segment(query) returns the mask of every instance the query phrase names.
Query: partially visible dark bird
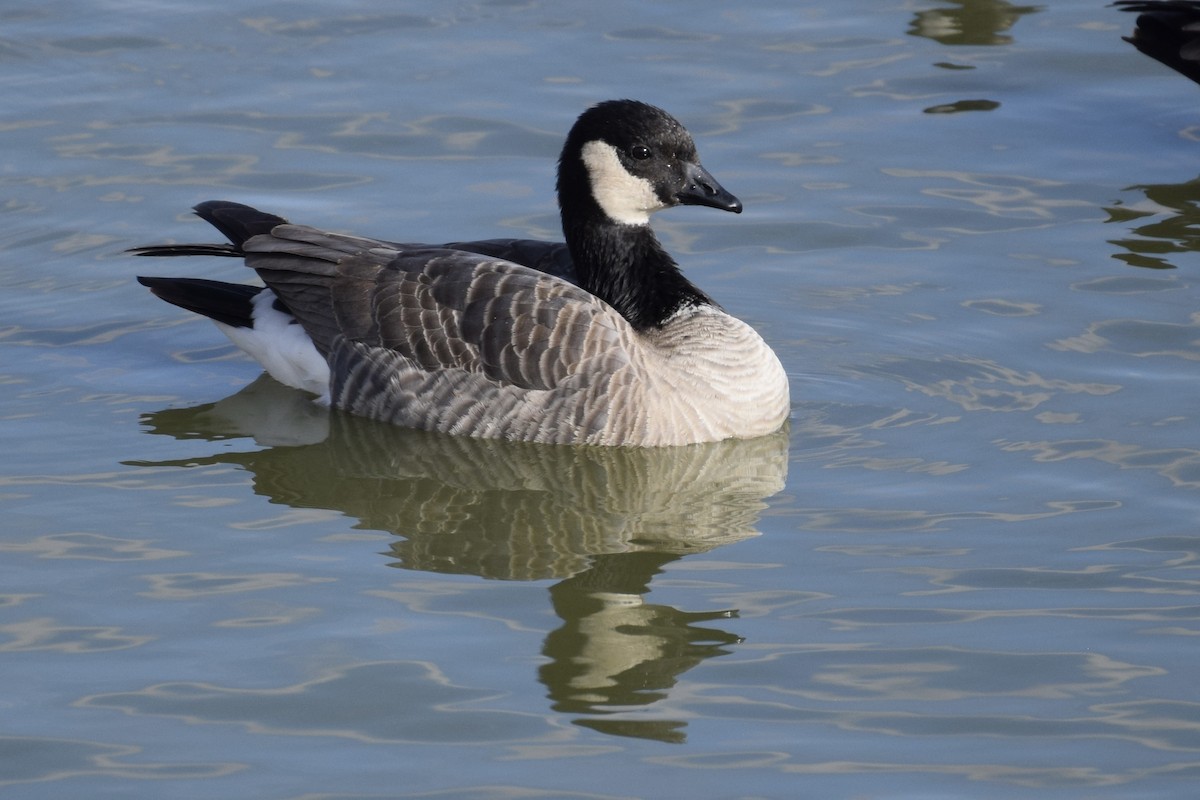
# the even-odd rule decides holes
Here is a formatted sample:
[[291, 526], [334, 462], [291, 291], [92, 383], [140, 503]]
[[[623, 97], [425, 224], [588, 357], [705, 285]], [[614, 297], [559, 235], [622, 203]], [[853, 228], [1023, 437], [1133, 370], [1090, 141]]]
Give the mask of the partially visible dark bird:
[[1145, 54], [1200, 84], [1200, 3], [1192, 0], [1119, 0], [1111, 5], [1123, 11], [1138, 13], [1133, 36], [1121, 37]]
[[649, 227], [651, 213], [682, 204], [707, 206], [738, 214], [743, 204], [701, 166], [693, 139], [679, 122], [661, 109], [629, 99], [593, 105], [573, 125], [559, 159], [558, 198], [566, 243], [492, 239], [439, 245], [404, 244], [319, 230], [227, 200], [202, 203], [194, 210], [229, 239], [227, 243], [153, 245], [131, 251], [148, 257], [205, 255], [243, 258], [265, 283], [265, 288], [193, 278], [141, 277], [138, 281], [169, 302], [209, 318], [281, 383], [316, 394], [329, 406], [402, 426], [457, 435], [558, 444], [666, 446], [765, 436], [782, 428], [790, 408], [787, 376], [774, 352], [750, 326], [725, 312], [684, 275]]

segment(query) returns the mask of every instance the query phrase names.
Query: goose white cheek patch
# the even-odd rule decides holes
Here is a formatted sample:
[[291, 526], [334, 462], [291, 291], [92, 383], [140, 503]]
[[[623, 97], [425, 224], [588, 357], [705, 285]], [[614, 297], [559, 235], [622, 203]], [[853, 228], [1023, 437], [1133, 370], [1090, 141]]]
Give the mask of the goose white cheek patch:
[[621, 163], [614, 148], [605, 142], [596, 140], [585, 144], [582, 149], [582, 159], [588, 172], [593, 196], [605, 214], [618, 223], [633, 225], [648, 225], [650, 213], [665, 207], [649, 181], [629, 173]]

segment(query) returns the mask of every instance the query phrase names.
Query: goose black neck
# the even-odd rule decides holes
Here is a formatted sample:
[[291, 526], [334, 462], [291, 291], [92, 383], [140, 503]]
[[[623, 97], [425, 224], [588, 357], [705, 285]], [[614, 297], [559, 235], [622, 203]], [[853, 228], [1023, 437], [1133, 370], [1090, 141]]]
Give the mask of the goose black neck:
[[669, 254], [665, 251], [648, 225], [627, 225], [614, 223], [596, 209], [597, 215], [582, 218], [574, 217], [564, 209], [563, 222], [566, 239], [581, 287], [611, 305], [638, 331], [660, 327], [671, 317], [685, 307], [712, 304], [712, 300], [686, 278]]

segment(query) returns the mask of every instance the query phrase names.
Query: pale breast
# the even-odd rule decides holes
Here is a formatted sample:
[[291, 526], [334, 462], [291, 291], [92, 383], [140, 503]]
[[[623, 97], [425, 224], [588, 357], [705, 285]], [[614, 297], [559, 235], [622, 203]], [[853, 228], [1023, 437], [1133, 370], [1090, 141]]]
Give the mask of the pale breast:
[[784, 424], [790, 409], [788, 379], [776, 355], [751, 326], [710, 305], [688, 308], [661, 328], [641, 335], [645, 341], [632, 365], [639, 375], [626, 386], [620, 386], [622, 376], [615, 376], [608, 422], [609, 433], [617, 440], [624, 434], [639, 435], [642, 444], [681, 444], [737, 438], [750, 438], [775, 432]]

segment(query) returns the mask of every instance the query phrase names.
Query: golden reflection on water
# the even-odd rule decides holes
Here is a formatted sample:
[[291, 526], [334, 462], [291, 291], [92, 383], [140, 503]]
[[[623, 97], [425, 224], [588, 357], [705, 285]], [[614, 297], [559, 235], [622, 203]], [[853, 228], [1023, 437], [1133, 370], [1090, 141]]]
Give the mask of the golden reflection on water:
[[143, 576], [150, 584], [150, 589], [143, 593], [146, 597], [161, 600], [192, 600], [217, 595], [234, 594], [284, 588], [332, 581], [332, 578], [316, 578], [296, 573], [224, 573], [204, 572], [200, 573], [154, 574]]
[[[984, 212], [989, 217], [1011, 220], [1025, 220], [1034, 224], [1062, 220], [1065, 209], [1074, 209], [1077, 214], [1094, 214], [1094, 204], [1088, 199], [1072, 196], [1073, 188], [1063, 181], [1022, 175], [935, 169], [883, 168], [881, 172], [892, 177], [906, 179], [919, 179], [923, 185], [918, 191], [923, 195], [949, 201], [958, 206]], [[952, 221], [942, 227], [961, 233], [972, 233], [1032, 227], [1032, 224], [1002, 223], [1000, 228], [994, 220], [964, 219], [961, 225]]]
[[1115, 253], [1113, 257], [1132, 266], [1153, 269], [1175, 269], [1172, 257], [1179, 254], [1200, 251], [1200, 177], [1179, 183], [1138, 185], [1126, 190], [1140, 192], [1145, 199], [1129, 204], [1112, 205], [1104, 209], [1109, 215], [1108, 222], [1120, 225], [1127, 234], [1109, 242], [1125, 251]]
[[1102, 439], [1067, 439], [1055, 441], [997, 441], [1004, 451], [1030, 453], [1033, 460], [1040, 462], [1064, 461], [1074, 459], [1092, 459], [1124, 469], [1150, 469], [1169, 480], [1175, 486], [1181, 488], [1200, 488], [1200, 449], [1187, 447], [1169, 448], [1152, 448], [1133, 443]]
[[91, 533], [65, 533], [39, 536], [27, 541], [17, 542], [0, 542], [0, 553], [24, 554], [47, 559], [80, 559], [115, 562], [136, 561], [147, 561], [186, 556], [186, 551], [156, 547], [143, 540], [119, 538]]
[[1043, 7], [1015, 5], [1004, 0], [944, 0], [943, 7], [916, 12], [908, 32], [910, 35], [928, 38], [948, 46], [994, 46], [1012, 44], [1013, 38], [1008, 33], [1022, 17], [1044, 11]]
[[849, 759], [830, 761], [807, 761], [788, 753], [769, 751], [727, 752], [717, 760], [706, 754], [653, 757], [649, 759], [652, 763], [701, 770], [726, 768], [737, 769], [769, 769], [796, 776], [861, 775], [881, 774], [891, 776], [894, 781], [904, 775], [953, 776], [976, 782], [995, 782], [1034, 789], [1050, 789], [1072, 787], [1111, 787], [1158, 775], [1177, 773], [1183, 778], [1197, 770], [1196, 763], [1184, 761], [1154, 770], [1129, 770], [1121, 774], [1092, 767], [1023, 766], [989, 763], [961, 764], [940, 763], [915, 757], [905, 761]]
[[77, 701], [78, 707], [116, 709], [129, 714], [171, 717], [198, 724], [224, 723], [238, 725], [249, 733], [344, 738], [367, 743], [501, 743], [511, 738], [525, 742], [552, 741], [562, 736], [545, 726], [540, 715], [475, 707], [492, 697], [493, 692], [455, 685], [434, 664], [411, 661], [361, 662], [325, 671], [307, 681], [264, 688], [238, 688], [210, 682], [182, 681], [155, 684], [138, 691], [95, 694]]
[[1152, 320], [1120, 319], [1097, 321], [1089, 324], [1085, 332], [1078, 335], [1061, 339], [1048, 345], [1054, 349], [1084, 353], [1105, 351], [1140, 357], [1170, 357], [1193, 361], [1200, 360], [1200, 311], [1191, 315], [1187, 324]]
[[156, 638], [152, 636], [126, 634], [117, 626], [92, 626], [64, 625], [51, 618], [29, 618], [22, 621], [0, 625], [0, 653], [51, 651], [73, 654], [82, 654], [127, 649], [142, 645]]
[[945, 356], [931, 359], [895, 358], [864, 370], [869, 373], [887, 375], [901, 382], [910, 390], [955, 404], [964, 411], [1019, 412], [1031, 411], [1056, 398], [1067, 395], [1107, 396], [1123, 388], [1118, 384], [1074, 381], [1046, 377], [1035, 371], [1017, 369], [986, 358]]
[[4, 763], [4, 771], [0, 778], [0, 787], [15, 787], [28, 784], [58, 781], [70, 778], [103, 779], [172, 780], [207, 779], [224, 777], [243, 769], [245, 765], [228, 762], [199, 763], [190, 760], [185, 763], [148, 761], [141, 747], [75, 739], [28, 736], [0, 736], [0, 763]]

